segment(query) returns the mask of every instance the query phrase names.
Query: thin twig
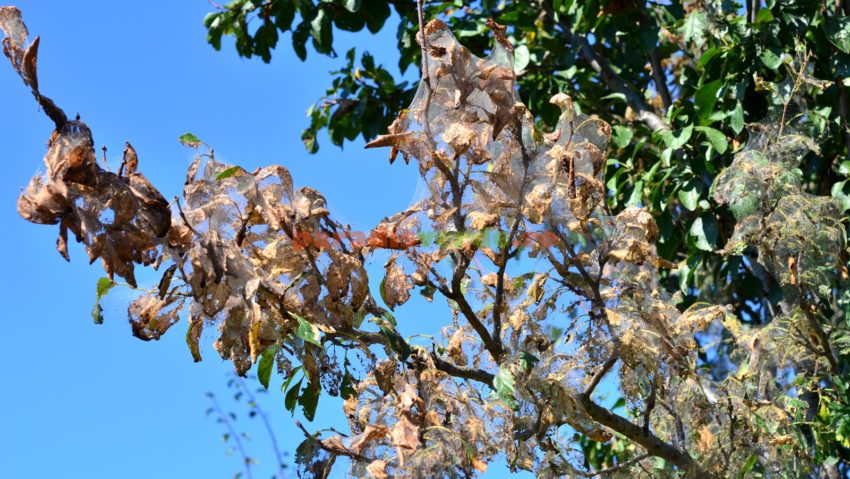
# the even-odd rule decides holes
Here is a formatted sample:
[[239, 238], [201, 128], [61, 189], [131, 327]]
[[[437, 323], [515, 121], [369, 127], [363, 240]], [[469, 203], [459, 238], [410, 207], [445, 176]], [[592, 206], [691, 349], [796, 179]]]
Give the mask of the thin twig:
[[591, 478], [597, 476], [603, 476], [631, 466], [651, 456], [650, 454], [643, 454], [613, 466], [607, 468], [601, 469], [591, 473], [579, 473], [584, 477]]
[[328, 452], [333, 456], [340, 455], [346, 456], [359, 461], [368, 462], [373, 462], [376, 458], [371, 458], [355, 452], [345, 449], [339, 449], [327, 446], [322, 440], [318, 439], [315, 435], [310, 433], [303, 425], [300, 421], [296, 420], [295, 423], [298, 428], [303, 432], [306, 438], [313, 440], [322, 449]]
[[211, 392], [208, 396], [213, 404], [213, 407], [219, 416], [219, 420], [224, 423], [230, 435], [234, 440], [239, 451], [242, 456], [246, 475], [248, 479], [252, 479], [252, 475], [250, 467], [251, 463], [251, 459], [247, 454], [239, 437], [227, 415], [221, 408], [214, 395]]
[[511, 251], [511, 246], [518, 231], [525, 201], [525, 192], [528, 186], [528, 172], [531, 162], [531, 158], [522, 139], [522, 126], [520, 118], [515, 118], [514, 126], [516, 138], [519, 144], [523, 162], [523, 171], [520, 189], [513, 223], [503, 249], [497, 274], [496, 295], [494, 300], [493, 317], [493, 340], [497, 342], [501, 353], [502, 348], [501, 339], [501, 311], [504, 298], [504, 282], [508, 261], [519, 252], [519, 246]]
[[259, 405], [250, 389], [247, 385], [245, 380], [240, 377], [236, 379], [238, 380], [254, 409], [261, 418], [263, 422], [270, 439], [275, 456], [277, 460], [277, 467], [280, 479], [285, 477], [283, 469], [283, 457], [279, 449], [275, 435], [268, 418], [263, 409]]
[[779, 129], [776, 139], [779, 140], [782, 136], [784, 130], [788, 107], [796, 94], [802, 81], [811, 53], [807, 52], [802, 62], [800, 69], [797, 73], [792, 90], [789, 95], [788, 99], [784, 102], [782, 115], [780, 120]]
[[650, 420], [651, 414], [656, 404], [656, 397], [657, 391], [655, 378], [653, 377], [650, 385], [651, 389], [650, 394], [646, 401], [646, 406], [643, 415], [643, 428], [645, 432], [649, 432], [650, 428]]
[[106, 145], [102, 145], [102, 162], [106, 171], [111, 172], [111, 170], [108, 164], [107, 157], [106, 158], [107, 149]]
[[[430, 90], [433, 91], [433, 86], [431, 81], [427, 51], [427, 41], [426, 32], [424, 27], [423, 10], [423, 0], [417, 0], [417, 11], [419, 30], [421, 41], [420, 45], [421, 49], [422, 59], [423, 77]], [[427, 101], [426, 106], [427, 108]]]
[[196, 231], [191, 224], [187, 218], [181, 206], [179, 197], [175, 196], [174, 200], [177, 206], [179, 214], [183, 220], [188, 229], [193, 233], [200, 238], [204, 237]]
[[600, 382], [615, 364], [619, 358], [619, 353], [616, 349], [593, 377], [589, 386], [582, 395], [583, 397], [590, 398], [591, 395]]

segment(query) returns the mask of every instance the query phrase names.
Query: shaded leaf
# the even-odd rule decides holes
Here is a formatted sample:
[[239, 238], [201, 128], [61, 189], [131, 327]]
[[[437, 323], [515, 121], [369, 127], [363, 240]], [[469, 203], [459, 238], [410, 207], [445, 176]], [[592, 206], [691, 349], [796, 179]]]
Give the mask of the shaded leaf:
[[722, 154], [726, 152], [728, 145], [725, 135], [720, 131], [710, 127], [702, 126], [698, 126], [694, 129], [703, 133], [707, 138], [713, 147], [718, 153]]
[[824, 30], [830, 42], [844, 53], [850, 54], [850, 17], [838, 17], [831, 15], [826, 15], [825, 18]]
[[627, 127], [619, 125], [615, 125], [612, 129], [613, 133], [612, 135], [612, 139], [616, 145], [620, 148], [624, 148], [629, 145], [634, 135], [631, 129]]
[[270, 378], [275, 362], [275, 357], [279, 347], [277, 344], [266, 349], [263, 353], [259, 362], [257, 371], [258, 379], [265, 389], [268, 389]]

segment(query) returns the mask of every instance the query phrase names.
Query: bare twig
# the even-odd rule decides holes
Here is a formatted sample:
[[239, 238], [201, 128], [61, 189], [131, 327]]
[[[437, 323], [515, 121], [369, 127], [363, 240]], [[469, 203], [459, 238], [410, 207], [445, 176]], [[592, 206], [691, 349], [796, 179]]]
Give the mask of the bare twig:
[[807, 52], [801, 64], [799, 72], [796, 72], [796, 76], [792, 90], [789, 95], [783, 106], [783, 110], [779, 125], [779, 130], [777, 134], [776, 140], [781, 138], [784, 130], [788, 108], [800, 86], [802, 82], [811, 53]]
[[198, 237], [201, 238], [204, 237], [196, 231], [191, 224], [187, 218], [181, 206], [179, 197], [175, 196], [173, 201], [176, 203], [178, 210], [180, 216], [189, 230]]
[[419, 31], [421, 37], [421, 41], [420, 45], [421, 49], [422, 59], [423, 78], [431, 91], [433, 91], [433, 86], [431, 80], [429, 67], [428, 54], [427, 36], [424, 25], [423, 12], [423, 0], [417, 0], [417, 11]]
[[106, 157], [107, 149], [106, 145], [102, 145], [102, 162], [106, 171], [111, 171]]
[[523, 174], [513, 223], [500, 256], [500, 262], [497, 274], [497, 281], [493, 312], [493, 340], [499, 343], [499, 350], [502, 350], [501, 339], [501, 312], [504, 300], [504, 282], [508, 261], [517, 254], [519, 248], [511, 250], [512, 244], [517, 234], [523, 213], [523, 208], [525, 201], [525, 192], [528, 186], [528, 172], [531, 162], [531, 158], [522, 139], [522, 125], [520, 119], [516, 117], [514, 126], [523, 161]]
[[373, 462], [376, 458], [371, 458], [355, 452], [345, 449], [341, 449], [330, 447], [307, 430], [300, 421], [296, 420], [295, 423], [298, 428], [302, 431], [306, 438], [315, 441], [318, 446], [329, 453], [333, 456], [340, 455], [346, 456], [359, 461], [368, 462]]
[[253, 408], [261, 418], [263, 422], [270, 440], [277, 462], [277, 468], [280, 479], [285, 477], [283, 469], [284, 464], [283, 457], [279, 449], [274, 431], [265, 412], [260, 406], [244, 379], [237, 377], [236, 379], [240, 384], [243, 390], [247, 396]]
[[602, 366], [600, 370], [594, 375], [589, 386], [582, 395], [583, 397], [590, 398], [593, 392], [600, 382], [615, 364], [619, 358], [619, 352], [615, 350]]
[[582, 476], [589, 478], [600, 476], [605, 476], [609, 474], [613, 473], [619, 470], [629, 467], [651, 456], [650, 454], [643, 454], [613, 466], [595, 471], [591, 473], [582, 473]]
[[656, 397], [657, 391], [655, 378], [653, 377], [651, 381], [651, 388], [649, 396], [646, 401], [645, 409], [643, 415], [643, 428], [645, 432], [649, 432], [650, 428], [650, 420], [651, 414], [656, 404]]
[[247, 479], [252, 479], [252, 475], [250, 466], [252, 461], [250, 457], [248, 456], [240, 438], [228, 416], [221, 408], [218, 402], [213, 394], [209, 392], [208, 396], [212, 402], [213, 408], [219, 416], [219, 420], [225, 425], [230, 435], [234, 440], [239, 451], [242, 457]]

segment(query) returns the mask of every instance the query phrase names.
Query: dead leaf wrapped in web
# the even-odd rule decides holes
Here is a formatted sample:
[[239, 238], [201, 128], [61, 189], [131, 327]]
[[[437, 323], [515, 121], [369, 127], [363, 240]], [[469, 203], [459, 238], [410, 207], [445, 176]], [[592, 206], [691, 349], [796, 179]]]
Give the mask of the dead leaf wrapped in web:
[[93, 138], [89, 127], [80, 120], [68, 120], [63, 111], [39, 91], [37, 69], [38, 38], [25, 48], [28, 33], [17, 8], [4, 6], [0, 11], [0, 28], [6, 35], [3, 41], [3, 51], [49, 117], [54, 121], [55, 129], [48, 143], [48, 152], [44, 159], [47, 170], [46, 175], [35, 176], [18, 199], [18, 210], [23, 218], [38, 224], [59, 224], [59, 236], [57, 248], [62, 256], [68, 259], [68, 231], [72, 233], [77, 241], [84, 244], [91, 262], [100, 258], [109, 277], [118, 274], [135, 287], [134, 264], [148, 265], [155, 263], [171, 225], [170, 207], [162, 196], [140, 172], [133, 172], [123, 177], [107, 171], [97, 164]]

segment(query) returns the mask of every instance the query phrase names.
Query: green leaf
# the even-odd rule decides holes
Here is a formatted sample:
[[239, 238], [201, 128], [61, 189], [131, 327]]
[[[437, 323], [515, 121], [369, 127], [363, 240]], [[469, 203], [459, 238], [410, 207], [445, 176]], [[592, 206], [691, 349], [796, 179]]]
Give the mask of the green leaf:
[[243, 169], [238, 166], [234, 166], [226, 169], [222, 171], [215, 177], [215, 181], [219, 181], [224, 179], [229, 178], [235, 175]]
[[845, 186], [849, 180], [845, 180], [840, 182], [836, 183], [832, 186], [831, 193], [832, 197], [838, 199], [841, 205], [842, 212], [850, 209], [850, 194], [845, 192]]
[[348, 11], [353, 13], [358, 12], [361, 6], [361, 0], [342, 0], [342, 4], [344, 8]]
[[744, 128], [744, 114], [742, 104], [740, 101], [738, 101], [735, 108], [730, 116], [730, 126], [737, 136]]
[[728, 143], [725, 135], [720, 131], [710, 127], [698, 126], [694, 128], [705, 135], [712, 146], [717, 152], [721, 154], [725, 153], [728, 147]]
[[295, 334], [304, 341], [316, 345], [314, 346], [322, 347], [320, 340], [320, 331], [316, 326], [310, 323], [300, 316], [294, 315], [298, 322], [298, 327]]
[[680, 32], [686, 42], [694, 42], [699, 49], [705, 44], [705, 31], [707, 27], [707, 19], [705, 13], [700, 10], [693, 10], [686, 18], [680, 30]]
[[316, 153], [318, 150], [318, 144], [316, 140], [315, 131], [311, 129], [306, 129], [302, 132], [302, 136], [301, 138], [304, 146], [307, 151], [312, 154]]
[[379, 294], [384, 305], [388, 305], [390, 304], [385, 294], [385, 290], [386, 278], [385, 276], [381, 281], [379, 285]]
[[199, 138], [191, 133], [186, 133], [182, 135], [177, 139], [181, 142], [180, 143], [191, 148], [197, 148], [204, 143]]
[[758, 12], [755, 21], [756, 24], [763, 23], [773, 21], [775, 18], [770, 8], [761, 8]]
[[325, 9], [319, 9], [317, 15], [310, 23], [310, 34], [313, 39], [313, 46], [317, 52], [324, 54], [331, 54], [333, 51], [333, 29], [330, 16], [327, 14]]
[[286, 393], [287, 390], [289, 386], [297, 375], [297, 373], [301, 370], [302, 366], [298, 366], [294, 368], [293, 368], [289, 376], [282, 385], [281, 388], [281, 393]]
[[846, 161], [844, 161], [839, 165], [838, 169], [838, 173], [845, 176], [850, 176], [850, 160]]
[[638, 180], [634, 185], [634, 187], [630, 196], [626, 203], [627, 208], [628, 207], [641, 205], [643, 197], [644, 180]]
[[627, 127], [619, 125], [614, 125], [613, 130], [612, 139], [617, 146], [622, 149], [629, 145], [634, 135], [631, 129]]
[[786, 401], [786, 405], [788, 406], [797, 408], [799, 410], [805, 410], [809, 408], [809, 404], [806, 402], [797, 398], [789, 397]]
[[103, 324], [104, 320], [102, 313], [103, 313], [103, 309], [99, 302], [96, 302], [93, 308], [92, 313], [92, 317], [95, 324]]
[[102, 299], [115, 285], [113, 281], [106, 277], [100, 277], [97, 283], [96, 292], [96, 296], [98, 301]]
[[372, 33], [376, 33], [381, 30], [385, 23], [387, 18], [391, 15], [391, 9], [389, 3], [390, 2], [383, 1], [379, 2], [370, 2], [367, 8], [361, 11], [365, 16], [367, 29]]
[[512, 409], [516, 409], [518, 405], [514, 395], [515, 389], [515, 380], [510, 370], [504, 365], [502, 365], [494, 378], [493, 384], [495, 392], [499, 399], [500, 399], [507, 403]]
[[691, 236], [695, 241], [694, 245], [699, 249], [705, 251], [713, 251], [718, 238], [718, 230], [716, 222], [712, 216], [704, 216], [696, 219], [693, 222], [689, 232]]
[[273, 369], [275, 355], [279, 348], [278, 344], [270, 347], [265, 350], [262, 355], [258, 365], [258, 379], [265, 389], [268, 389], [271, 373]]
[[697, 208], [699, 199], [702, 191], [702, 184], [695, 180], [690, 179], [683, 188], [678, 191], [678, 197], [684, 207], [692, 212]]
[[307, 56], [307, 52], [305, 44], [310, 34], [310, 25], [306, 22], [301, 22], [292, 33], [292, 39], [293, 49], [301, 61], [305, 61]]
[[96, 300], [92, 312], [92, 317], [95, 324], [103, 324], [104, 320], [103, 315], [103, 309], [100, 303], [101, 299], [116, 285], [110, 278], [103, 277], [98, 280], [96, 287]]
[[352, 396], [356, 396], [356, 391], [354, 388], [354, 379], [346, 367], [344, 374], [340, 387], [340, 397], [345, 400]]
[[681, 129], [675, 131], [665, 130], [662, 134], [662, 139], [669, 149], [674, 150], [681, 148], [690, 140], [694, 129], [694, 125], [689, 125]]
[[526, 372], [530, 370], [541, 360], [539, 358], [527, 352], [523, 352], [520, 359], [520, 364]]
[[302, 411], [306, 419], [312, 422], [315, 416], [321, 390], [319, 384], [311, 380], [302, 392], [301, 396], [299, 397], [298, 402], [302, 407]]
[[830, 15], [825, 18], [824, 30], [829, 41], [844, 53], [850, 54], [850, 17], [837, 17]]
[[759, 58], [765, 66], [772, 70], [777, 69], [782, 63], [782, 56], [775, 53], [769, 49], [764, 49], [759, 56]]
[[621, 93], [611, 93], [600, 98], [600, 100], [619, 100], [623, 102], [623, 103], [627, 103], [627, 100], [625, 94]]
[[713, 112], [718, 99], [718, 92], [724, 84], [721, 80], [716, 80], [705, 84], [698, 88], [694, 95], [694, 103], [698, 110], [700, 118], [703, 119], [708, 118]]
[[285, 394], [285, 408], [290, 411], [294, 414], [295, 409], [299, 395], [299, 393], [304, 379], [303, 377]]
[[379, 327], [381, 331], [387, 339], [390, 347], [394, 352], [398, 354], [401, 361], [403, 362], [407, 360], [411, 353], [411, 349], [409, 345], [405, 340], [392, 326], [384, 322], [380, 322]]
[[758, 461], [758, 457], [757, 454], [752, 454], [748, 459], [742, 466], [738, 474], [738, 478], [744, 478], [751, 471]]
[[276, 2], [276, 9], [274, 10], [275, 18], [275, 24], [280, 31], [284, 32], [290, 29], [295, 16], [295, 6], [294, 2], [285, 1], [281, 2]]
[[530, 61], [530, 53], [528, 47], [525, 45], [519, 45], [514, 52], [514, 71], [518, 74], [524, 70]]
[[700, 57], [699, 62], [699, 66], [704, 68], [711, 60], [724, 51], [724, 48], [720, 47], [712, 47], [703, 53]]

